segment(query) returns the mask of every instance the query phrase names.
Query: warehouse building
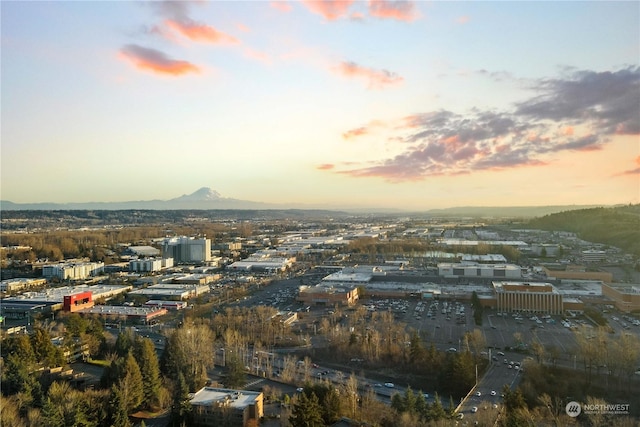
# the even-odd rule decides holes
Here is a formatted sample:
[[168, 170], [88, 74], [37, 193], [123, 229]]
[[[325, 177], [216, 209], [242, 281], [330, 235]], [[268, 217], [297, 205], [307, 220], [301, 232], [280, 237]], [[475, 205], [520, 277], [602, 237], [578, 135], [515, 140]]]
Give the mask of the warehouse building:
[[602, 294], [612, 300], [617, 309], [624, 312], [640, 311], [640, 285], [624, 286], [616, 286], [604, 284], [602, 286]]
[[485, 264], [474, 262], [464, 262], [462, 263], [438, 263], [438, 274], [443, 278], [486, 279], [504, 278], [511, 279], [522, 279], [522, 267], [512, 264]]

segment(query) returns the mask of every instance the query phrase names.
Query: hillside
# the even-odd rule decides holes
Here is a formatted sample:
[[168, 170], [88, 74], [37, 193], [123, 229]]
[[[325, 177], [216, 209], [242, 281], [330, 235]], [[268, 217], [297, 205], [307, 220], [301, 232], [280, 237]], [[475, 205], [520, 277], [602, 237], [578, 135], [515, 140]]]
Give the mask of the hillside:
[[575, 210], [552, 214], [533, 219], [529, 223], [529, 227], [552, 231], [569, 231], [574, 232], [581, 238], [588, 241], [605, 244], [617, 247], [636, 256], [640, 256], [640, 205], [629, 205], [618, 207]]

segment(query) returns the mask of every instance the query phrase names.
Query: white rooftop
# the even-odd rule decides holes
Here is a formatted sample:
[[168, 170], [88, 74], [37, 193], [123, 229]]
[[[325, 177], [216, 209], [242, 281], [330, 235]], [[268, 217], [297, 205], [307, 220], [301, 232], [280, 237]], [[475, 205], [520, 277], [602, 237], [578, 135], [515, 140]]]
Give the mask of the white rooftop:
[[262, 393], [243, 390], [237, 390], [208, 387], [204, 387], [194, 394], [190, 402], [193, 405], [213, 405], [217, 403], [223, 403], [227, 402], [232, 407], [242, 409], [250, 405], [255, 404], [256, 400]]

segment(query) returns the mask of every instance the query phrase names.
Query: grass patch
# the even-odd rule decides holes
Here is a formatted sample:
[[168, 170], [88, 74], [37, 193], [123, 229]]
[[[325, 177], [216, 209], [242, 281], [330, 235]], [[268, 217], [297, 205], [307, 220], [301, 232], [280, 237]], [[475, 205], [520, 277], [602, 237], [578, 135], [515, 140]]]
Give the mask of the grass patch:
[[88, 358], [86, 363], [98, 366], [105, 367], [109, 367], [111, 364], [112, 363], [106, 360]]

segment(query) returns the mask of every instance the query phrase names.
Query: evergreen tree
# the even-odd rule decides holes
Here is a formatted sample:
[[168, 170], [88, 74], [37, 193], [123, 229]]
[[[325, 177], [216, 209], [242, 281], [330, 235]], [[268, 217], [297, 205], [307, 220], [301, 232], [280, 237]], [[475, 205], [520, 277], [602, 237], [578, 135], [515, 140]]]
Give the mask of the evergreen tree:
[[417, 399], [415, 394], [409, 385], [405, 391], [404, 396], [403, 396], [405, 412], [411, 413], [412, 414], [416, 412], [416, 401]]
[[456, 408], [456, 406], [454, 403], [453, 396], [450, 395], [449, 404], [447, 411], [449, 416], [453, 416]]
[[425, 349], [423, 348], [421, 340], [419, 335], [416, 330], [411, 334], [410, 343], [410, 349], [409, 354], [410, 362], [415, 363], [421, 361], [425, 353]]
[[423, 393], [421, 392], [416, 394], [415, 405], [415, 413], [421, 418], [426, 420], [428, 416], [428, 410], [429, 406]]
[[322, 401], [323, 415], [323, 419], [327, 425], [333, 424], [340, 418], [341, 402], [339, 395], [335, 387], [329, 387], [328, 391], [325, 395]]
[[61, 347], [56, 347], [51, 340], [51, 334], [45, 329], [36, 327], [31, 335], [31, 343], [37, 361], [46, 367], [64, 366], [65, 364], [64, 352]]
[[158, 397], [160, 392], [161, 386], [160, 372], [158, 359], [153, 342], [147, 338], [144, 338], [135, 340], [134, 347], [135, 356], [141, 372], [143, 385], [143, 403], [146, 408], [150, 409], [158, 404]]
[[128, 352], [132, 349], [135, 338], [133, 331], [129, 327], [122, 332], [118, 336], [116, 340], [115, 347], [115, 351], [117, 355], [121, 357], [126, 356]]
[[437, 421], [446, 417], [446, 413], [442, 405], [439, 395], [436, 392], [434, 402], [430, 407], [429, 419]]
[[322, 417], [320, 404], [317, 397], [313, 392], [309, 397], [303, 392], [299, 397], [298, 402], [293, 405], [292, 414], [289, 418], [289, 421], [292, 427], [323, 427], [325, 424]]
[[116, 383], [111, 388], [111, 394], [109, 402], [110, 425], [113, 427], [130, 427], [131, 425], [128, 416], [126, 401], [123, 391]]
[[188, 386], [183, 374], [179, 371], [176, 383], [174, 386], [171, 413], [172, 417], [172, 426], [180, 426], [187, 418], [191, 410], [191, 407], [189, 399], [189, 391]]
[[121, 375], [117, 385], [122, 389], [124, 401], [128, 412], [129, 413], [140, 406], [143, 400], [144, 395], [142, 374], [138, 365], [131, 352], [126, 357], [123, 372], [119, 374]]

